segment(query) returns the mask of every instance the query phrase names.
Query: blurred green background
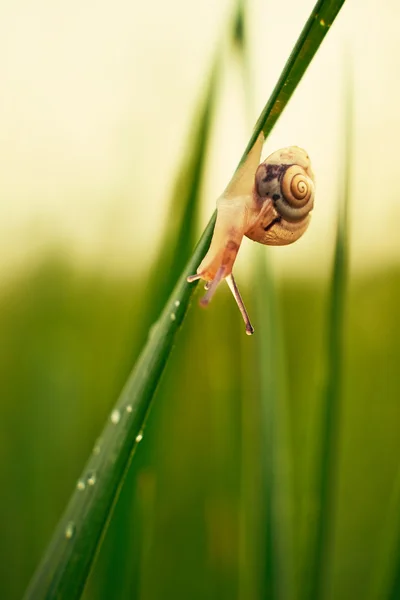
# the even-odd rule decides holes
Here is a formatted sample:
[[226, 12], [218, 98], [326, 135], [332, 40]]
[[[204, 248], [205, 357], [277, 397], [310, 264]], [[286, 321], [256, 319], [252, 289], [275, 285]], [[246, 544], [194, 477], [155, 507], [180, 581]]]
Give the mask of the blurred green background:
[[[353, 53], [355, 78], [354, 154], [351, 158], [350, 265], [345, 314], [343, 364], [333, 536], [326, 597], [340, 600], [374, 597], [375, 584], [397, 559], [387, 546], [400, 507], [393, 496], [400, 473], [400, 319], [400, 267], [397, 236], [396, 152], [392, 151], [400, 126], [396, 103], [400, 92], [392, 74], [400, 55], [392, 24], [400, 10], [393, 1], [382, 7], [371, 1], [345, 8], [268, 143], [271, 149], [293, 143], [307, 147], [317, 174], [317, 200], [310, 231], [293, 249], [242, 248], [237, 275], [257, 333], [249, 339], [228, 290], [221, 289], [206, 312], [193, 302], [156, 395], [154, 405], [84, 596], [88, 599], [254, 599], [271, 597], [265, 531], [267, 501], [276, 502], [274, 520], [287, 535], [273, 531], [269, 538], [285, 558], [277, 598], [297, 598], [316, 512], [314, 485], [321, 397], [325, 379], [328, 297], [338, 199], [340, 195], [343, 127], [343, 45]], [[197, 235], [190, 233], [173, 248], [160, 246], [174, 228], [180, 199], [168, 204], [180, 163], [185, 158], [212, 54], [230, 9], [228, 2], [190, 10], [177, 1], [159, 6], [154, 19], [143, 5], [99, 5], [92, 30], [88, 29], [94, 3], [57, 8], [43, 1], [34, 9], [39, 17], [30, 22], [28, 5], [3, 7], [2, 63], [7, 84], [1, 113], [9, 146], [1, 150], [5, 168], [1, 191], [0, 372], [0, 532], [0, 597], [8, 599], [20, 598], [74, 487], [87, 458], [170, 287], [162, 272], [173, 249], [187, 254]], [[239, 71], [233, 62], [224, 69], [202, 184], [204, 203], [193, 219], [198, 233], [241, 153], [247, 136]], [[262, 105], [313, 3], [294, 3], [290, 19], [285, 10], [255, 2], [249, 6], [255, 106]], [[274, 297], [275, 309], [262, 334], [278, 330], [275, 376], [284, 386], [277, 393], [273, 422], [266, 422], [261, 400], [262, 368], [257, 330]], [[277, 499], [268, 498], [263, 476], [271, 449], [269, 431], [281, 468], [274, 474]], [[264, 296], [258, 263], [267, 255], [275, 283]], [[372, 18], [381, 25], [380, 45], [373, 45], [363, 24]], [[259, 19], [276, 24], [265, 41], [256, 33]], [[364, 94], [369, 81], [379, 82], [380, 94]], [[159, 272], [159, 286], [151, 277]]]
[[[222, 292], [208, 312], [192, 307], [155, 400], [155, 404], [85, 597], [92, 598], [134, 598], [132, 587], [139, 571], [140, 598], [235, 598], [241, 589], [244, 598], [252, 598], [260, 584], [256, 545], [260, 543], [257, 517], [261, 510], [259, 409], [253, 340], [246, 337], [236, 307], [227, 293]], [[4, 598], [19, 598], [73, 489], [88, 454], [126, 377], [137, 348], [136, 325], [140, 315], [140, 282], [130, 278], [104, 277], [100, 272], [80, 270], [60, 257], [46, 260], [32, 272], [14, 281], [1, 297], [1, 363], [2, 433], [1, 437], [2, 561], [0, 589]], [[400, 272], [386, 270], [380, 275], [351, 280], [346, 325], [345, 368], [340, 444], [340, 471], [336, 499], [338, 506], [331, 580], [333, 598], [367, 597], [372, 571], [379, 559], [379, 547], [400, 454], [398, 393], [399, 323], [394, 317], [400, 301]], [[323, 366], [320, 359], [324, 337], [325, 286], [314, 281], [289, 282], [283, 281], [278, 294], [285, 332], [288, 412], [292, 461], [291, 481], [298, 562], [313, 513], [310, 491], [310, 468]]]

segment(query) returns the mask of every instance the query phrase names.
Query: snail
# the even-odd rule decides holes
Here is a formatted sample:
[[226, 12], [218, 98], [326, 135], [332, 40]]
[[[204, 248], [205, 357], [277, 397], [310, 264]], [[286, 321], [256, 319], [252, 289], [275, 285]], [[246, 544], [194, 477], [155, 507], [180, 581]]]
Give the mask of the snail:
[[244, 235], [254, 241], [267, 245], [286, 245], [298, 240], [308, 227], [314, 200], [314, 177], [308, 155], [303, 149], [295, 146], [282, 149], [273, 153], [259, 165], [264, 138], [261, 132], [243, 164], [238, 169], [222, 195], [217, 201], [217, 217], [209, 250], [200, 264], [195, 275], [188, 276], [186, 281], [191, 282], [201, 279], [206, 281], [206, 294], [200, 302], [203, 306], [208, 304], [221, 280], [225, 279], [234, 296], [246, 326], [246, 333], [250, 335], [255, 333], [232, 273], [233, 266]]

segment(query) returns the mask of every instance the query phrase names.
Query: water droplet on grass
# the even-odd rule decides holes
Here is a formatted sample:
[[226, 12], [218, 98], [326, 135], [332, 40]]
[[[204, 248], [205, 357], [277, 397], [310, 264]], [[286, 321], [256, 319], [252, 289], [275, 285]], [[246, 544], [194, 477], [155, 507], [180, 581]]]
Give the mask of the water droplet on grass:
[[120, 411], [116, 409], [112, 411], [110, 418], [111, 422], [116, 425], [117, 424], [119, 423], [121, 416]]
[[77, 483], [77, 486], [76, 486], [78, 490], [84, 490], [86, 486], [84, 481], [83, 480], [79, 480]]
[[76, 528], [74, 523], [71, 520], [67, 525], [65, 529], [65, 535], [66, 539], [70, 539], [74, 536]]
[[132, 407], [129, 403], [126, 407], [126, 412], [131, 413], [132, 411]]
[[87, 483], [90, 486], [94, 486], [96, 482], [96, 474], [93, 472], [92, 472], [88, 474]]
[[98, 455], [99, 455], [101, 451], [101, 447], [100, 444], [96, 444], [93, 449], [93, 454]]
[[174, 303], [175, 306], [178, 307], [180, 306], [180, 301], [178, 300], [177, 299]]
[[176, 320], [176, 316], [175, 313], [171, 313], [170, 317], [172, 321], [175, 321]]
[[135, 437], [137, 443], [141, 442], [143, 438], [143, 434], [144, 433], [140, 432], [139, 433], [136, 437], [136, 439]]

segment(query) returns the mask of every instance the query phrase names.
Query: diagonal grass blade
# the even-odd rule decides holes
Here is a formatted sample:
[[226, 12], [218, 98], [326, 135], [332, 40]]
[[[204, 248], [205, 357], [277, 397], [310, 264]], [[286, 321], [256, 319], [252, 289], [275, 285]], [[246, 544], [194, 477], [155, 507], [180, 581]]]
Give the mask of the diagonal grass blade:
[[[200, 205], [202, 177], [204, 172], [213, 120], [214, 108], [218, 91], [220, 63], [220, 53], [218, 48], [204, 95], [193, 116], [186, 147], [187, 149], [172, 192], [164, 233], [159, 244], [158, 256], [147, 278], [146, 285], [146, 307], [140, 327], [142, 335], [138, 335], [138, 323], [134, 323], [133, 349], [136, 359], [137, 339], [145, 338], [149, 327], [158, 317], [174, 283], [185, 265], [185, 261], [195, 244], [198, 210]], [[139, 567], [141, 548], [138, 543], [142, 538], [139, 529], [143, 529], [143, 523], [138, 523], [140, 512], [132, 519], [133, 505], [142, 506], [137, 497], [143, 487], [137, 484], [139, 471], [135, 469], [130, 471], [124, 486], [124, 493], [120, 496], [114, 515], [112, 525], [108, 530], [106, 543], [112, 551], [102, 553], [92, 574], [90, 585], [100, 588], [103, 597], [122, 597], [126, 592], [126, 587], [140, 586]], [[147, 444], [141, 451], [142, 463], [147, 452]], [[133, 547], [134, 543], [136, 551], [127, 552], [127, 545]], [[132, 359], [127, 362], [127, 368], [133, 363]], [[140, 471], [140, 461], [135, 463]]]
[[269, 135], [307, 69], [329, 29], [333, 23], [345, 0], [319, 0], [316, 4], [307, 21], [291, 53], [272, 93], [257, 121], [251, 137], [239, 163], [242, 164], [262, 130], [266, 139]]

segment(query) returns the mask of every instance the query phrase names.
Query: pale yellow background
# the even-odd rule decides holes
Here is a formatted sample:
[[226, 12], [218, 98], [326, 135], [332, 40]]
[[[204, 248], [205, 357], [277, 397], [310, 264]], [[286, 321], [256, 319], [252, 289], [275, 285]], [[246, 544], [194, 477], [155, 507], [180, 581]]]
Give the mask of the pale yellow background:
[[[187, 129], [225, 23], [231, 14], [231, 3], [226, 0], [149, 2], [76, 0], [61, 2], [47, 0], [3, 2], [0, 9], [0, 262], [2, 279], [40, 257], [49, 249], [60, 248], [81, 262], [102, 262], [107, 269], [144, 268], [155, 253], [173, 181], [187, 138]], [[310, 231], [294, 246], [272, 250], [278, 272], [323, 274], [329, 270], [337, 200], [341, 187], [341, 154], [343, 143], [344, 64], [347, 56], [352, 56], [355, 92], [354, 153], [352, 160], [352, 264], [354, 269], [379, 268], [388, 262], [399, 261], [399, 167], [398, 139], [400, 131], [400, 3], [395, 0], [348, 0], [284, 114], [264, 148], [264, 156], [279, 147], [294, 144], [307, 148], [317, 176], [317, 198]], [[255, 120], [267, 98], [312, 7], [314, 1], [273, 2], [256, 0], [250, 2], [251, 56]], [[231, 67], [226, 74], [209, 163], [209, 177], [205, 185], [203, 223], [207, 221], [215, 202], [240, 158], [250, 132], [244, 109], [243, 87], [237, 68]], [[247, 266], [249, 241], [239, 258], [239, 269]]]

